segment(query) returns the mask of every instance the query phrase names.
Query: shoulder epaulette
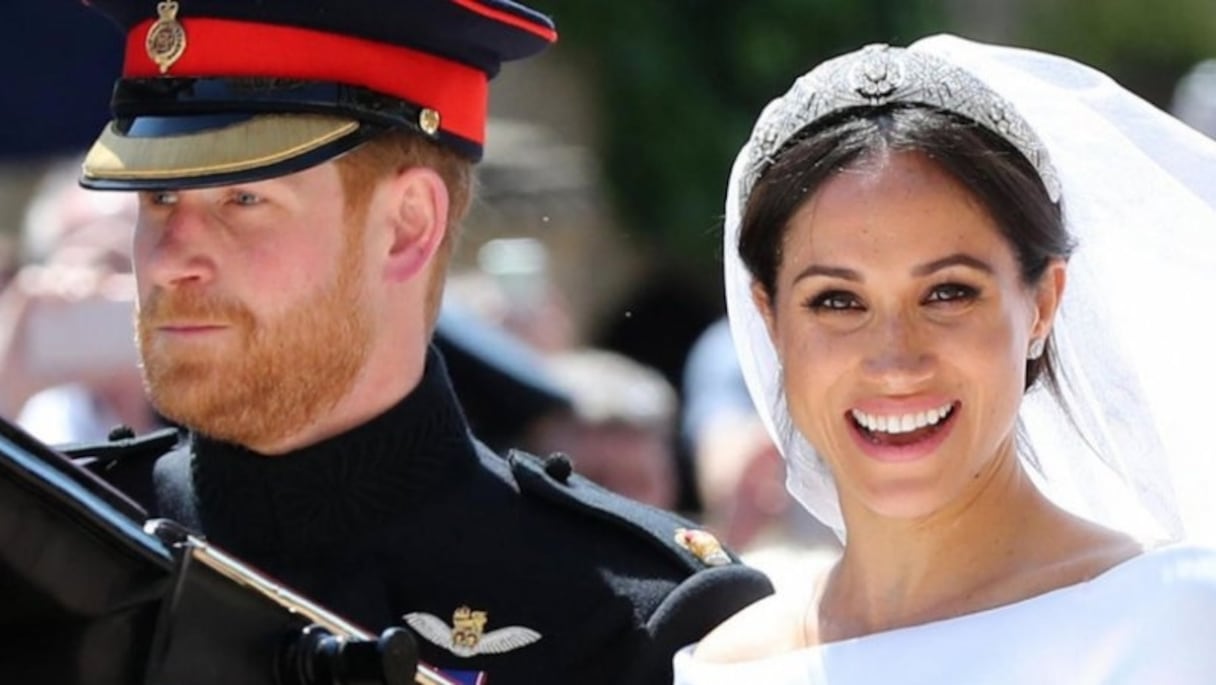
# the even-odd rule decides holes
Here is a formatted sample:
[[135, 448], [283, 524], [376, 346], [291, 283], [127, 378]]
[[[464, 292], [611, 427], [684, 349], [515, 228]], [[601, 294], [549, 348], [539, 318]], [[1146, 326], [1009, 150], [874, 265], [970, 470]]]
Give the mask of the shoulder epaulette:
[[71, 458], [79, 464], [93, 468], [102, 467], [118, 459], [139, 459], [145, 457], [157, 457], [173, 449], [181, 440], [184, 432], [179, 429], [170, 427], [161, 429], [137, 436], [129, 431], [114, 431], [108, 441], [93, 443], [84, 443], [56, 447], [57, 451]]
[[574, 473], [569, 457], [559, 453], [542, 458], [517, 450], [511, 450], [507, 457], [513, 476], [523, 493], [574, 509], [641, 537], [689, 572], [696, 572], [708, 568], [740, 563], [738, 559], [717, 541], [713, 535], [676, 514], [649, 506], [614, 493]]

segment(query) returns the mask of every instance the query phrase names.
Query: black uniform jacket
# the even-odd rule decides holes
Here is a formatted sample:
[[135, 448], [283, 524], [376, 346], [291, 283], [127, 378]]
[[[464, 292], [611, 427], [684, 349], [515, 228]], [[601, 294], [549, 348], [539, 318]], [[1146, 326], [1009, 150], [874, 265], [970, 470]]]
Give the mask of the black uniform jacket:
[[414, 629], [425, 662], [475, 683], [480, 672], [488, 685], [532, 684], [671, 683], [670, 659], [676, 648], [696, 641], [728, 616], [772, 591], [768, 579], [729, 556], [696, 554], [677, 542], [678, 529], [694, 526], [677, 516], [618, 497], [574, 474], [564, 456], [542, 459], [516, 452], [503, 459], [471, 437], [438, 353], [431, 350], [420, 386], [388, 412], [342, 435], [283, 456], [267, 457], [198, 435], [182, 434], [167, 454], [131, 440], [131, 450], [96, 461], [94, 470], [144, 505], [152, 515], [177, 520], [291, 588], [372, 632], [396, 625]]

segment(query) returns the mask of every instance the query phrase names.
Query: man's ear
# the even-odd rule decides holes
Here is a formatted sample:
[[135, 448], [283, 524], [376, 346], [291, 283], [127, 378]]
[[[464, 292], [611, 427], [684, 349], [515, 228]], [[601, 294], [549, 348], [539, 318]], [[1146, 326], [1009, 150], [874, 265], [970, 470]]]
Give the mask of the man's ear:
[[447, 228], [449, 208], [449, 196], [446, 184], [436, 171], [428, 167], [419, 166], [405, 169], [389, 180], [387, 188], [387, 226], [391, 233], [384, 275], [391, 281], [406, 281], [425, 269], [443, 241]]

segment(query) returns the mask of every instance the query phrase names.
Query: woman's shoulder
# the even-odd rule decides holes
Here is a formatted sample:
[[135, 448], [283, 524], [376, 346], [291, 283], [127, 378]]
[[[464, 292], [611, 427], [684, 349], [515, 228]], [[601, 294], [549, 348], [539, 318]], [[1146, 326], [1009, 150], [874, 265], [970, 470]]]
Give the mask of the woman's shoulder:
[[1216, 670], [1216, 652], [1212, 648], [1212, 636], [1216, 631], [1216, 547], [1187, 544], [1175, 544], [1149, 551], [1111, 570], [1100, 579], [1101, 594], [1094, 598], [1094, 605], [1123, 604], [1122, 620], [1115, 618], [1102, 627], [1120, 633], [1136, 647], [1124, 650], [1124, 670], [1135, 675], [1130, 682], [1210, 683]]
[[1149, 550], [1107, 571], [1087, 585], [1098, 601], [1114, 601], [1123, 606], [1143, 629], [1165, 628], [1174, 633], [1200, 627], [1208, 631], [1216, 629], [1216, 547], [1186, 543], [1177, 543]]
[[1176, 596], [1207, 600], [1216, 604], [1216, 546], [1188, 543], [1176, 543], [1152, 549], [1110, 570], [1107, 574], [1114, 585], [1126, 588], [1136, 588], [1160, 596], [1163, 592]]
[[1216, 546], [1185, 542], [1180, 542], [1147, 549], [1142, 553], [1112, 568], [1104, 575], [1116, 580], [1131, 582], [1142, 582], [1155, 579], [1160, 584], [1200, 590], [1211, 589], [1216, 583]]

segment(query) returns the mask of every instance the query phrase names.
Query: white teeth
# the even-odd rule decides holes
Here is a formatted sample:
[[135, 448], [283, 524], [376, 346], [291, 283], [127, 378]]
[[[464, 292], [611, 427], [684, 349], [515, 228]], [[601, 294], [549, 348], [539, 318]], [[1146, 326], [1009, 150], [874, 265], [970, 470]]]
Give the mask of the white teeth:
[[883, 432], [893, 434], [906, 433], [939, 423], [953, 410], [953, 404], [947, 404], [942, 407], [914, 414], [907, 414], [886, 416], [882, 415], [870, 415], [855, 409], [851, 410], [851, 415], [858, 424], [873, 432]]

